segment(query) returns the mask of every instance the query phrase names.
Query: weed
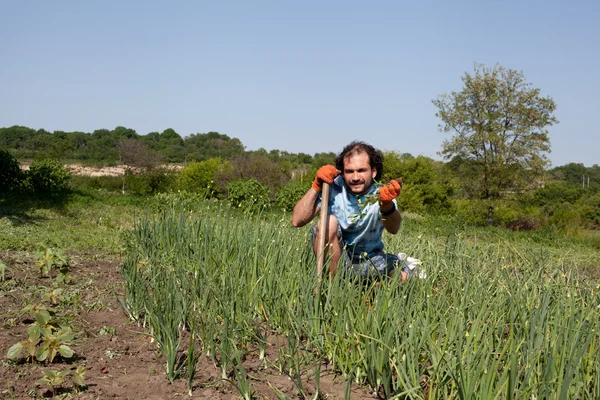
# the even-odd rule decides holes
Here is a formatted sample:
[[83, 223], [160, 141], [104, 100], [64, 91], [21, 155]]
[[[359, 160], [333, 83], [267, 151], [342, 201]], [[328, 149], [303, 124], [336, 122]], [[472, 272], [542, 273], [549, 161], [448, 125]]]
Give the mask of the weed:
[[55, 250], [51, 248], [47, 248], [44, 250], [36, 253], [37, 259], [35, 265], [38, 269], [41, 277], [47, 277], [49, 273], [53, 268], [59, 270], [59, 274], [57, 277], [57, 282], [63, 282], [68, 283], [69, 279], [68, 275], [69, 269], [69, 259], [65, 256], [61, 250]]
[[26, 350], [28, 358], [33, 362], [34, 358], [40, 362], [47, 362], [52, 363], [58, 353], [65, 358], [71, 358], [74, 354], [72, 349], [68, 345], [74, 340], [74, 334], [70, 326], [62, 326], [51, 320], [50, 313], [46, 310], [41, 310], [34, 313], [35, 322], [30, 325], [28, 329], [28, 338], [11, 346], [8, 351], [7, 358], [11, 360], [17, 359], [23, 350]]
[[39, 385], [45, 385], [49, 386], [52, 392], [52, 396], [56, 397], [57, 392], [57, 388], [59, 388], [63, 383], [65, 378], [69, 373], [69, 371], [59, 371], [48, 370], [42, 371], [43, 377], [36, 382]]

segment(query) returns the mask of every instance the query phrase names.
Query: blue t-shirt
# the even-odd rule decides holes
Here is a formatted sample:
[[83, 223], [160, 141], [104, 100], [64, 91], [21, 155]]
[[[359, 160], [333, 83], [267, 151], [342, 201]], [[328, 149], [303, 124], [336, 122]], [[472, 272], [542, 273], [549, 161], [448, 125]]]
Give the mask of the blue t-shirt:
[[[367, 195], [375, 193], [380, 189], [373, 184], [370, 189], [365, 195], [357, 196], [348, 191], [344, 183], [342, 176], [338, 176], [330, 186], [330, 191], [328, 213], [337, 217], [340, 228], [341, 227], [343, 240], [348, 247], [348, 251], [354, 258], [367, 253], [368, 256], [372, 256], [376, 253], [382, 251], [384, 246], [382, 239], [382, 235], [384, 227], [379, 215], [379, 206], [378, 202], [365, 205]], [[321, 206], [321, 194], [316, 205]]]

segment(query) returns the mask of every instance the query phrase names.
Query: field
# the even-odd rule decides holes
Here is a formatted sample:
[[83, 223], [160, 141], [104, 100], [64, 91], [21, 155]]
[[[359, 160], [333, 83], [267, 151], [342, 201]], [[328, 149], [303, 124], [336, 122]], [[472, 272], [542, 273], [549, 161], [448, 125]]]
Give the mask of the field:
[[[175, 398], [190, 395], [194, 398], [320, 398], [324, 399], [425, 398], [600, 398], [599, 277], [600, 260], [598, 237], [562, 237], [547, 233], [518, 233], [457, 227], [450, 219], [407, 218], [398, 236], [385, 236], [387, 247], [422, 259], [428, 277], [403, 283], [392, 279], [376, 285], [338, 276], [332, 281], [317, 282], [306, 229], [293, 230], [287, 214], [247, 215], [218, 203], [170, 195], [146, 198], [83, 192], [59, 203], [8, 199], [0, 202], [0, 261], [6, 265], [1, 284], [2, 329], [0, 336], [2, 398], [32, 398], [53, 397], [52, 384], [36, 382], [51, 370], [69, 372], [62, 383], [54, 385], [56, 398]], [[5, 356], [16, 343], [27, 341], [29, 327], [38, 322], [44, 306], [56, 325], [71, 326], [76, 338], [65, 342], [74, 354], [58, 352], [53, 361], [38, 362], [28, 355], [25, 346], [14, 362]], [[47, 277], [40, 277], [37, 251], [52, 248], [69, 256], [69, 279], [61, 280], [58, 268], [51, 268]], [[80, 371], [83, 366], [85, 384], [78, 388], [72, 380]]]

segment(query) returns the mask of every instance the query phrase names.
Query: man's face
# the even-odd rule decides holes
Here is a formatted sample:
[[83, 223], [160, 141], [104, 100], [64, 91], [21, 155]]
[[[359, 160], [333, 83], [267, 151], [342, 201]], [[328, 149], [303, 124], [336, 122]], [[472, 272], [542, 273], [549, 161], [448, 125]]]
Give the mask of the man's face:
[[370, 188], [377, 173], [376, 169], [371, 167], [368, 154], [364, 152], [356, 153], [344, 158], [344, 164], [343, 177], [347, 187], [354, 195], [361, 195], [366, 193]]

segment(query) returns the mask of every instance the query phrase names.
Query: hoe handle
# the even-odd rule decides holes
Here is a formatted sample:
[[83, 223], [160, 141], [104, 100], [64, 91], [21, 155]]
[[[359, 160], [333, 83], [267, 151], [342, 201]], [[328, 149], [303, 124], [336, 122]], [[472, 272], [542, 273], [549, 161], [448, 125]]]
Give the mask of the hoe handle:
[[325, 246], [326, 234], [328, 219], [328, 209], [329, 197], [330, 185], [324, 181], [322, 188], [322, 195], [319, 225], [319, 234], [317, 252], [317, 272], [319, 280], [322, 278], [322, 273], [325, 257]]

